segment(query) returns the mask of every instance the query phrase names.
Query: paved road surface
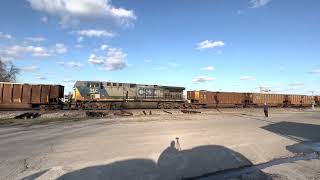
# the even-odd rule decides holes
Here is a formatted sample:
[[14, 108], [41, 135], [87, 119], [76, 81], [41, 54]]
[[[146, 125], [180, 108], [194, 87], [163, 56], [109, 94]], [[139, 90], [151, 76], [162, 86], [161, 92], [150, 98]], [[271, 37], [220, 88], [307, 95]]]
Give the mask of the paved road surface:
[[[234, 113], [212, 113], [184, 115], [179, 114], [167, 115], [138, 116], [134, 117], [109, 119], [92, 119], [84, 121], [46, 124], [27, 127], [20, 126], [8, 127], [0, 127], [0, 169], [1, 179], [17, 179], [21, 178], [30, 179], [38, 178], [47, 179], [88, 179], [92, 178], [99, 179], [179, 179], [183, 177], [192, 177], [223, 170], [267, 162], [279, 158], [296, 156], [301, 153], [309, 154], [320, 148], [316, 143], [320, 141], [320, 112], [295, 112], [271, 113], [271, 117], [267, 120], [255, 112], [243, 113], [239, 111]], [[316, 159], [311, 161], [298, 161], [290, 165], [282, 164], [274, 165], [259, 171], [263, 176], [284, 179], [292, 179], [299, 173], [299, 179], [316, 177], [320, 177], [320, 161]], [[175, 140], [179, 136], [179, 145]]]

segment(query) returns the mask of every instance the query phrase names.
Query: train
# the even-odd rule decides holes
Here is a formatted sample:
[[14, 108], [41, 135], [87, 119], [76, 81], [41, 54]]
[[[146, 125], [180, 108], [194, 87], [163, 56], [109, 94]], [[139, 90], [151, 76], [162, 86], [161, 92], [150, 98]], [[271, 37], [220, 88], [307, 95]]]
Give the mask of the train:
[[204, 108], [209, 107], [219, 108], [224, 107], [260, 107], [267, 103], [271, 107], [305, 107], [312, 106], [313, 103], [319, 104], [320, 96], [295, 95], [293, 94], [283, 94], [261, 93], [252, 93], [230, 92], [216, 92], [201, 90], [203, 91], [187, 91], [187, 98], [190, 103], [197, 105]]
[[224, 92], [218, 92], [202, 90], [200, 91], [187, 91], [187, 98], [184, 97], [185, 87], [154, 85], [128, 83], [93, 81], [76, 81], [74, 85], [72, 95], [64, 97], [64, 86], [60, 85], [46, 84], [10, 83], [0, 82], [0, 110], [13, 109], [34, 109], [47, 110], [70, 109], [127, 109], [150, 108], [168, 109], [191, 108], [213, 108], [236, 107], [246, 108], [247, 107], [261, 107], [265, 102], [271, 107], [310, 107], [313, 103], [320, 105], [320, 96], [313, 96], [286, 94], [258, 93]]

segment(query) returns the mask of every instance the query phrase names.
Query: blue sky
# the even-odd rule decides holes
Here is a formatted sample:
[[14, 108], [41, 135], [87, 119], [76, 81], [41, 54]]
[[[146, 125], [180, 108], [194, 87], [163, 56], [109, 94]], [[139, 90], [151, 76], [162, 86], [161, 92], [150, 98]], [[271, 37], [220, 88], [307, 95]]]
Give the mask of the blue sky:
[[299, 93], [308, 94], [312, 91], [320, 94], [320, 2], [316, 0], [284, 0], [280, 1], [272, 0], [203, 0], [199, 1], [191, 0], [180, 1], [166, 0], [158, 1], [142, 0], [136, 1], [128, 0], [0, 0], [0, 57], [17, 65], [22, 71], [18, 78], [18, 82], [46, 83], [63, 84], [70, 90], [75, 80], [96, 80], [183, 86], [190, 90], [200, 90], [247, 91], [245, 92], [259, 91], [259, 86], [281, 93]]

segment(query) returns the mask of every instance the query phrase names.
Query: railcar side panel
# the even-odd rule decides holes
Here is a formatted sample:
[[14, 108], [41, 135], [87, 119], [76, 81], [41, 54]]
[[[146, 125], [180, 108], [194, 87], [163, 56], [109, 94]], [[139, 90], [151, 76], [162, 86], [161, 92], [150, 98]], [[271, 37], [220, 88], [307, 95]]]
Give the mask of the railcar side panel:
[[25, 84], [23, 86], [22, 99], [22, 103], [27, 104], [31, 104], [31, 93], [32, 95], [31, 90], [31, 85]]
[[3, 87], [3, 102], [4, 104], [8, 104], [12, 103], [12, 98], [13, 88], [13, 84], [4, 84]]
[[13, 87], [13, 96], [12, 100], [13, 98], [13, 103], [21, 103], [22, 99], [22, 86], [24, 85], [20, 84], [14, 84]]

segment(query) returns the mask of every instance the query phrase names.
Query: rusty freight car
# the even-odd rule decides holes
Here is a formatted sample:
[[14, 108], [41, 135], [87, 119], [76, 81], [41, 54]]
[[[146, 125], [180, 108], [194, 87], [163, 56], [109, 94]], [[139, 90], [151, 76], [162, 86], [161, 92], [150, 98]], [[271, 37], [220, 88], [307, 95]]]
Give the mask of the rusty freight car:
[[13, 83], [0, 82], [0, 110], [5, 109], [21, 109], [44, 108], [59, 108], [62, 106], [61, 101], [64, 95], [64, 87], [60, 85], [33, 84]]
[[291, 107], [306, 107], [311, 106], [313, 101], [312, 96], [300, 95], [286, 95], [285, 102], [286, 106]]
[[313, 97], [311, 96], [301, 95], [301, 103], [302, 101], [301, 105], [305, 107], [313, 106], [312, 105], [313, 101]]
[[201, 91], [188, 91], [187, 94], [187, 99], [193, 104], [199, 105], [203, 107], [217, 107], [215, 108], [222, 107], [242, 107], [244, 106], [245, 98], [244, 93], [228, 92], [221, 92]]
[[320, 96], [314, 96], [314, 100], [317, 106], [319, 106], [320, 104]]
[[255, 106], [259, 107], [264, 105], [264, 103], [266, 103], [270, 106], [275, 107], [281, 107], [284, 105], [285, 99], [285, 95], [281, 94], [275, 94], [257, 93], [247, 93], [246, 100], [246, 105], [249, 106]]

